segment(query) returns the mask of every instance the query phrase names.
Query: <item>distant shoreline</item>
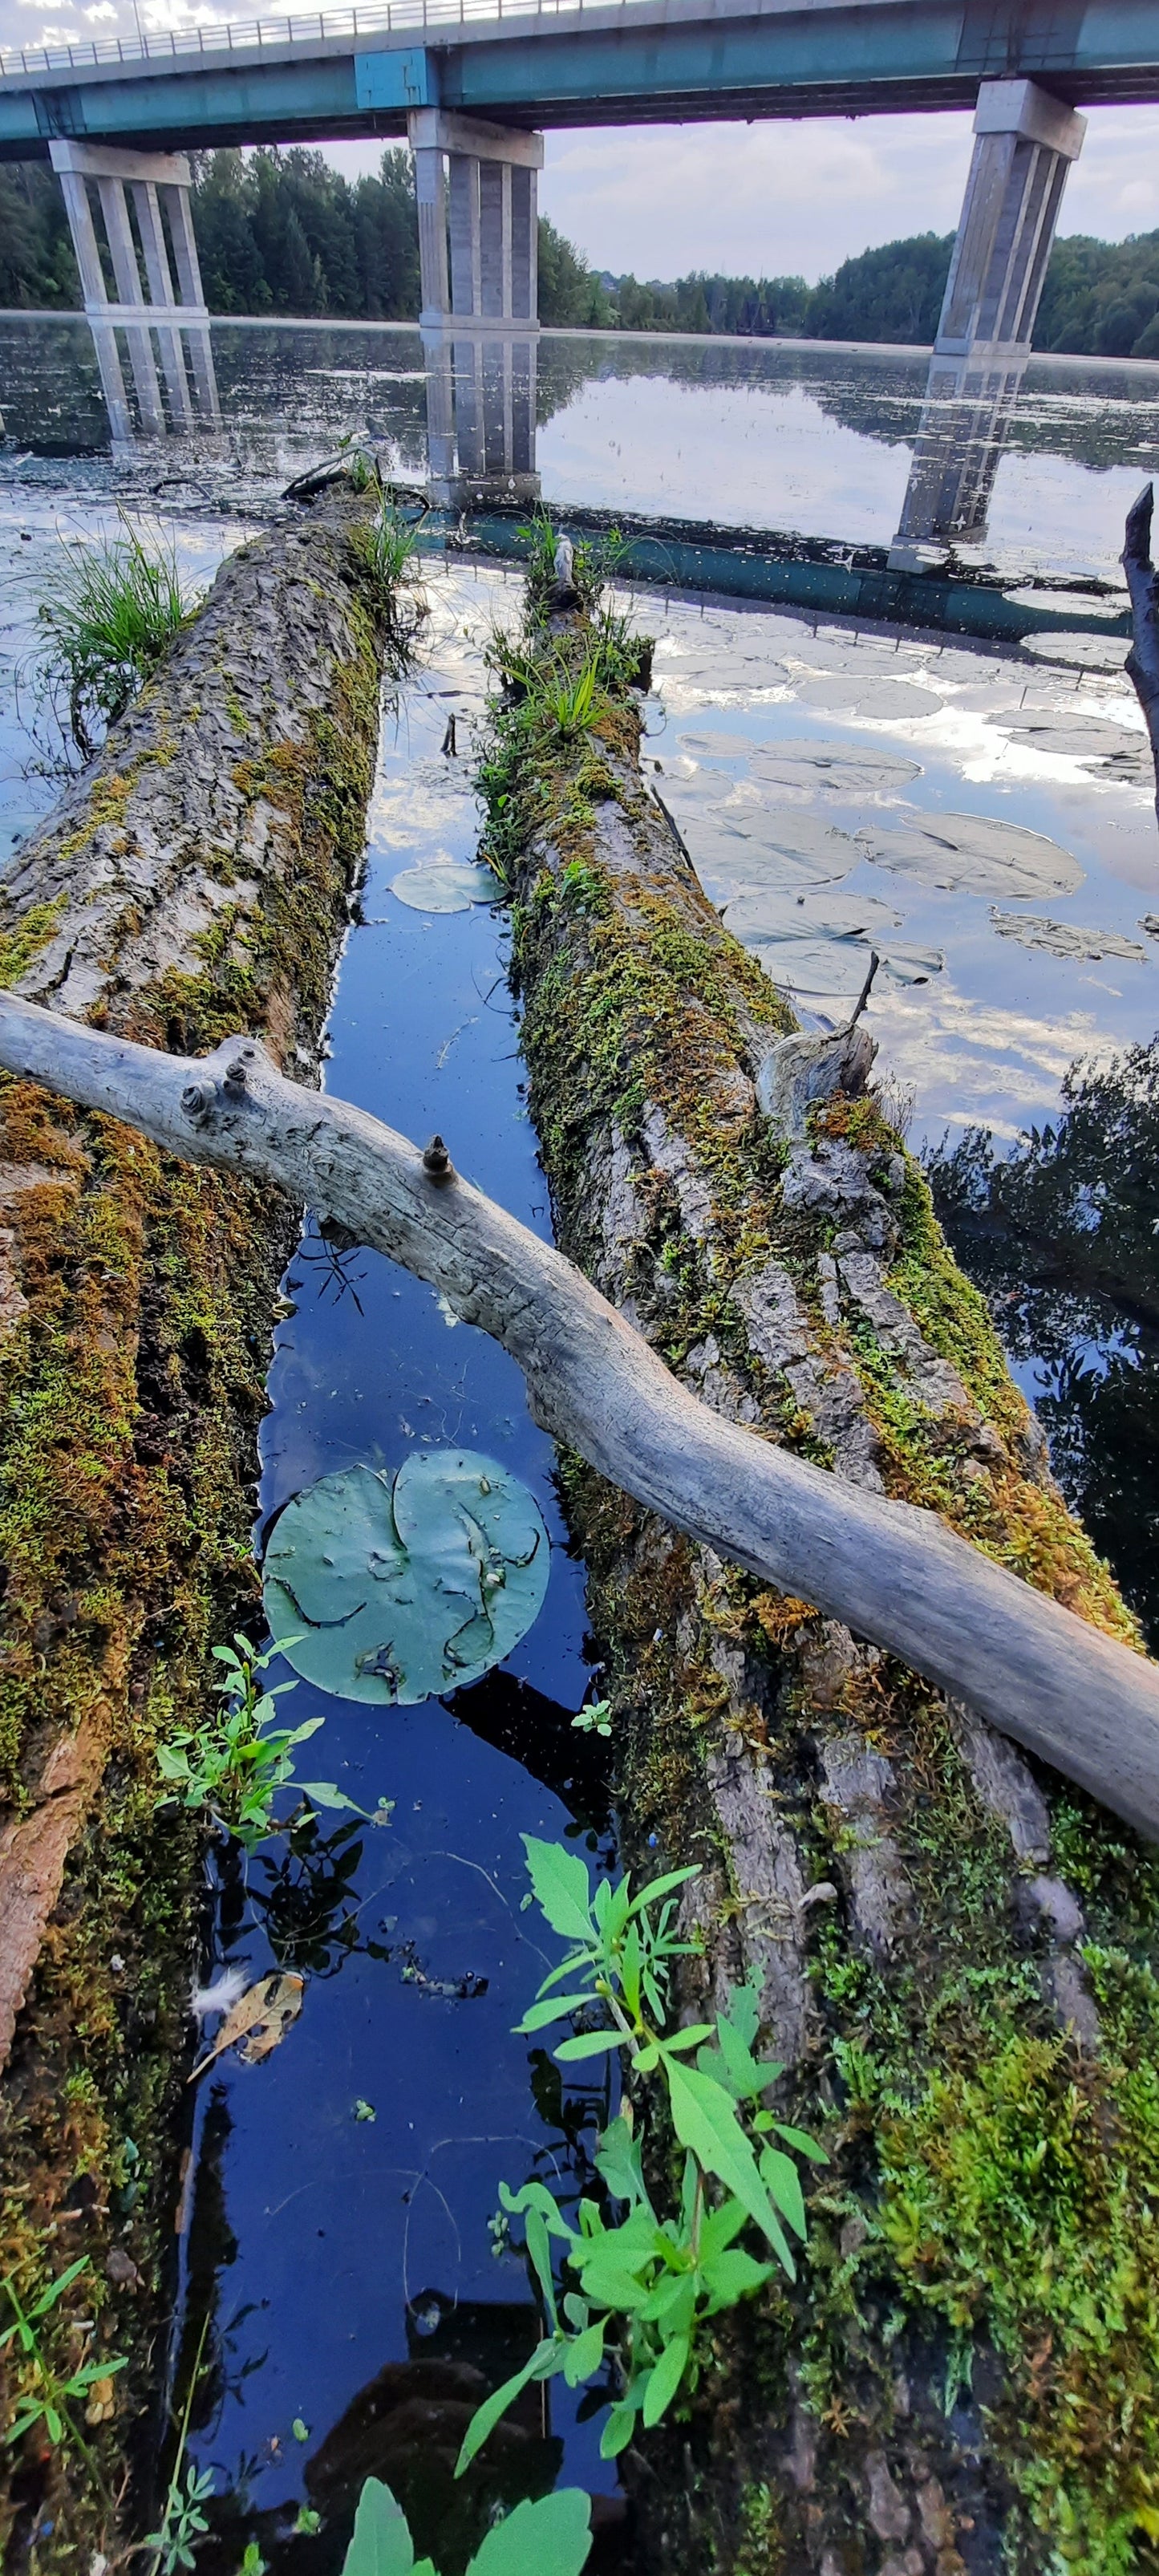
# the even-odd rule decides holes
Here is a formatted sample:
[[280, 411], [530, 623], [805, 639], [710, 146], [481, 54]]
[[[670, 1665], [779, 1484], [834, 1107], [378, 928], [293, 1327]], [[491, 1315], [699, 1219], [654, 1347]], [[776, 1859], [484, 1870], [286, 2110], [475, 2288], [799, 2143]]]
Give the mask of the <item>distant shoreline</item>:
[[[540, 338], [589, 339], [644, 345], [666, 342], [691, 347], [769, 348], [927, 361], [933, 355], [932, 344], [888, 343], [774, 335], [708, 333], [546, 325], [540, 325]], [[381, 320], [356, 317], [216, 314], [209, 316], [210, 328], [305, 330], [419, 334], [416, 320]], [[1159, 376], [1159, 358], [1110, 357], [1105, 354], [1031, 351], [1028, 364], [1099, 371], [1127, 371], [1150, 379]], [[88, 316], [79, 308], [0, 308], [0, 322], [86, 323]], [[148, 323], [150, 307], [141, 306], [141, 319]], [[464, 323], [463, 336], [469, 335], [470, 323]], [[512, 338], [521, 336], [515, 327]]]

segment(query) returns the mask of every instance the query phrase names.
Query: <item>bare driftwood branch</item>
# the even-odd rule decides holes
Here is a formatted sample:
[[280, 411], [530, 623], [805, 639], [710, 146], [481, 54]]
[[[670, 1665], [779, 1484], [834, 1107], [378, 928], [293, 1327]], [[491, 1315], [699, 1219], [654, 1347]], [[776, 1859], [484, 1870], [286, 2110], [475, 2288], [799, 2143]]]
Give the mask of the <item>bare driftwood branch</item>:
[[574, 1266], [433, 1156], [359, 1110], [286, 1082], [257, 1043], [239, 1036], [202, 1060], [175, 1056], [100, 1034], [38, 1006], [0, 995], [0, 1065], [135, 1127], [183, 1159], [239, 1170], [275, 1184], [437, 1287], [460, 1317], [499, 1339], [523, 1367], [538, 1420], [605, 1476], [676, 1527], [898, 1655], [1071, 1777], [1142, 1832], [1159, 1841], [1159, 1670], [1000, 1567], [928, 1513], [852, 1486], [713, 1412], [680, 1384], [644, 1340]]
[[1153, 483], [1147, 483], [1127, 516], [1122, 560], [1127, 580], [1133, 617], [1134, 639], [1125, 667], [1133, 683], [1146, 719], [1157, 776], [1156, 806], [1159, 813], [1159, 587], [1151, 555], [1151, 536], [1154, 496]]

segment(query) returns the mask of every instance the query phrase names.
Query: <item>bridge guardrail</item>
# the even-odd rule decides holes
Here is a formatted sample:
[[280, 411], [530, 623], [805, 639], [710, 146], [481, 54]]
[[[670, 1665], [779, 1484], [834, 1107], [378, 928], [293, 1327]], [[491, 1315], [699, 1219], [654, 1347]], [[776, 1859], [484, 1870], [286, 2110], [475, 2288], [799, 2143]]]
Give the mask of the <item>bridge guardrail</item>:
[[[107, 37], [61, 46], [0, 49], [0, 82], [64, 70], [170, 60], [271, 46], [358, 37], [378, 33], [502, 21], [517, 16], [552, 17], [583, 12], [585, 6], [606, 10], [610, 0], [369, 0], [366, 6], [299, 16], [270, 17], [241, 22], [223, 21], [136, 39]], [[619, 0], [620, 8], [629, 10], [633, 0]]]

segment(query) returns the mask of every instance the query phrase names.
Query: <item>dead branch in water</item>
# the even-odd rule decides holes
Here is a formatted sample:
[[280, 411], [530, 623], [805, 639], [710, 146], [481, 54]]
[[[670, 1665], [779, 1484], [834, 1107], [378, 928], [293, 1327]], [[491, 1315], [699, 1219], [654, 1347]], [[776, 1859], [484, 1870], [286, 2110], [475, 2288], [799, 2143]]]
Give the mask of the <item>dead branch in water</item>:
[[572, 1264], [460, 1177], [442, 1155], [429, 1159], [404, 1137], [357, 1109], [284, 1080], [259, 1044], [241, 1035], [200, 1059], [176, 1056], [98, 1033], [58, 1014], [0, 995], [0, 1066], [138, 1129], [178, 1157], [260, 1176], [439, 1288], [460, 1318], [490, 1332], [523, 1367], [537, 1420], [613, 1482], [677, 1528], [894, 1653], [1075, 1780], [1142, 1832], [1159, 1841], [1159, 1669], [1000, 1567], [925, 1511], [863, 1491], [714, 1412], [682, 1386], [646, 1342]]

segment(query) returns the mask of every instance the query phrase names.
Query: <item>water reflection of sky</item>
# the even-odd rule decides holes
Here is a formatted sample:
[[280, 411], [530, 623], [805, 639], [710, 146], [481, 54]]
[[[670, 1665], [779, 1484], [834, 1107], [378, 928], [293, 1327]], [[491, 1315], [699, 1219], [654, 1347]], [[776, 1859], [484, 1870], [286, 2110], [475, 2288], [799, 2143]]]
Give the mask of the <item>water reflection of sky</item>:
[[[779, 982], [798, 992], [805, 1013], [837, 1021], [858, 989], [872, 943], [946, 961], [920, 984], [880, 974], [869, 1011], [884, 1070], [915, 1095], [915, 1138], [980, 1120], [1007, 1137], [1053, 1110], [1062, 1073], [1077, 1054], [1100, 1053], [1155, 1031], [1158, 946], [1139, 922], [1159, 904], [1159, 858], [1145, 736], [1131, 688], [1117, 671], [1083, 671], [951, 645], [819, 629], [786, 614], [641, 601], [640, 612], [660, 636], [647, 754], [663, 763], [656, 783], [674, 812], [707, 886]], [[1070, 858], [1074, 891], [1023, 894], [1019, 863], [1007, 888], [999, 840], [979, 892], [966, 880], [951, 891], [858, 851], [904, 842], [906, 827], [964, 814], [1040, 836]], [[862, 897], [872, 926], [859, 943], [836, 938], [800, 953], [795, 941], [770, 945], [759, 936], [761, 895], [775, 929], [798, 885], [808, 912], [853, 914]], [[810, 794], [805, 746], [813, 740], [821, 759], [832, 745], [920, 765], [918, 775], [852, 796], [822, 768]], [[1100, 762], [1029, 745], [1010, 730], [1038, 720], [1098, 719], [1126, 777], [1100, 776]], [[1042, 921], [1117, 934], [1141, 953], [1131, 957], [1059, 957], [1008, 934]], [[797, 808], [843, 840], [834, 843], [832, 874], [761, 844], [771, 805], [774, 829], [792, 844]], [[781, 742], [794, 746], [793, 784], [761, 787], [760, 769]], [[747, 809], [733, 800], [755, 771], [757, 837], [746, 843]], [[853, 714], [855, 705], [880, 709], [900, 689], [903, 715]], [[931, 714], [911, 713], [926, 693]], [[882, 905], [901, 920], [881, 925]]]

